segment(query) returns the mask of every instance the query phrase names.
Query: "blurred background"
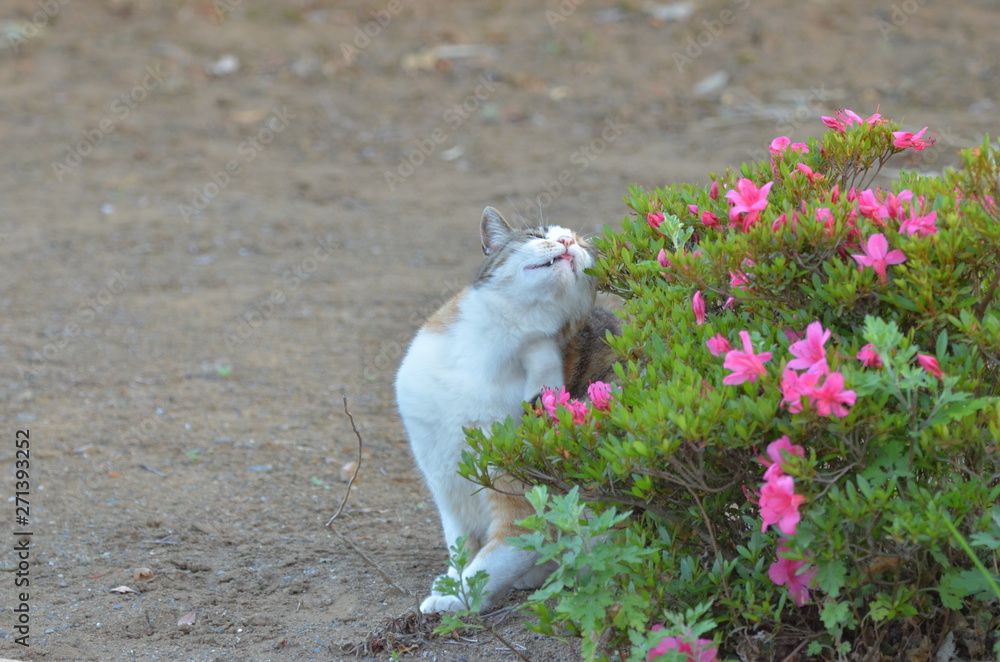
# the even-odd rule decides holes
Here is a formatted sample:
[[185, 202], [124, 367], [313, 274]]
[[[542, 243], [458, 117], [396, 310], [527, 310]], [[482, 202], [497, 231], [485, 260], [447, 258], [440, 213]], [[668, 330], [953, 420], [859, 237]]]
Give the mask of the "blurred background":
[[[998, 132], [1000, 9], [994, 0], [855, 0], [527, 1], [455, 3], [297, 0], [5, 0], [0, 11], [0, 410], [4, 436], [29, 427], [35, 444], [34, 652], [56, 659], [185, 653], [190, 659], [312, 659], [348, 648], [381, 619], [410, 605], [322, 527], [341, 497], [356, 451], [340, 398], [347, 393], [365, 438], [364, 469], [340, 524], [403, 585], [420, 595], [443, 565], [445, 555], [432, 502], [414, 470], [392, 400], [392, 379], [407, 342], [423, 319], [472, 278], [481, 258], [477, 224], [484, 205], [496, 205], [510, 220], [551, 221], [589, 233], [622, 221], [627, 186], [707, 181], [708, 174], [762, 155], [776, 135], [799, 140], [823, 133], [819, 116], [847, 107], [866, 117], [875, 112], [938, 136], [935, 147], [889, 163], [886, 177], [903, 168], [934, 172], [957, 161], [956, 152]], [[107, 593], [145, 565], [155, 572], [138, 596]], [[546, 660], [572, 654], [524, 634], [513, 619], [514, 637]], [[460, 656], [488, 660], [500, 653], [473, 647]], [[199, 610], [194, 629], [175, 625], [191, 609]], [[10, 629], [0, 622], [0, 646], [9, 653]], [[433, 643], [434, 656], [453, 654]]]

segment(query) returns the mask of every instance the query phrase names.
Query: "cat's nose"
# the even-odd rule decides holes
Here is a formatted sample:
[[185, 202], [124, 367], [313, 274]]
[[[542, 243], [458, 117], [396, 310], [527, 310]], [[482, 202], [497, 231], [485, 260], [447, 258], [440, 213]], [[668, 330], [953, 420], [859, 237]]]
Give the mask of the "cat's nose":
[[557, 241], [567, 247], [567, 248], [572, 245], [576, 243], [574, 238], [567, 235], [563, 235], [558, 238]]

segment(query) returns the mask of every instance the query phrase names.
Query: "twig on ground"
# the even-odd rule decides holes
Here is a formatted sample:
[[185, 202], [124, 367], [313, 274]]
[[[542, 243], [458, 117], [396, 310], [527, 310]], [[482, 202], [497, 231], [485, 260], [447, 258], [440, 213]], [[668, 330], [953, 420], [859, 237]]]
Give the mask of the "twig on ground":
[[351, 548], [359, 557], [376, 570], [383, 580], [392, 588], [412, 598], [414, 602], [417, 614], [421, 614], [419, 607], [419, 601], [413, 593], [395, 582], [376, 562], [367, 555], [349, 538], [334, 527], [333, 523], [342, 512], [349, 498], [351, 489], [360, 471], [363, 447], [363, 438], [348, 407], [346, 394], [343, 397], [344, 411], [350, 421], [352, 429], [357, 439], [358, 451], [356, 466], [354, 472], [349, 481], [343, 499], [334, 515], [328, 520], [325, 526], [329, 529]]
[[347, 402], [347, 396], [343, 395], [344, 410], [350, 422], [353, 431], [358, 441], [358, 455], [354, 471], [349, 481], [342, 501], [338, 509], [334, 514], [327, 522], [325, 526], [329, 527], [332, 523], [342, 512], [349, 498], [351, 489], [359, 473], [361, 467], [363, 443], [362, 437], [355, 423], [353, 416], [348, 407]]

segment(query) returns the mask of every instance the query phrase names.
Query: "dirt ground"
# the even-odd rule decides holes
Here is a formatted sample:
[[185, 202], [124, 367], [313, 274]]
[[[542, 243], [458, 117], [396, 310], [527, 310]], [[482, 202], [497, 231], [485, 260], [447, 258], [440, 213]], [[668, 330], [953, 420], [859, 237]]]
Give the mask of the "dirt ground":
[[[799, 139], [822, 132], [818, 116], [843, 107], [905, 120], [905, 128], [938, 131], [939, 145], [895, 166], [932, 171], [955, 161], [955, 151], [998, 132], [1000, 10], [994, 0], [936, 3], [921, 0], [714, 0], [663, 4], [601, 0], [445, 2], [326, 0], [5, 0], [0, 11], [0, 426], [4, 520], [0, 558], [0, 655], [25, 660], [338, 660], [413, 603], [324, 525], [341, 501], [357, 445], [341, 401], [345, 394], [365, 443], [360, 475], [337, 526], [397, 584], [422, 598], [447, 557], [432, 500], [415, 469], [393, 401], [392, 376], [420, 320], [472, 277], [480, 260], [478, 218], [488, 203], [514, 218], [547, 218], [589, 233], [622, 220], [627, 185], [706, 180], [707, 173], [761, 154], [775, 135]], [[402, 655], [464, 662], [516, 659], [490, 636], [472, 642], [431, 640]], [[514, 613], [499, 628], [533, 660], [573, 660], [576, 648], [531, 634]], [[28, 522], [16, 524], [16, 445], [19, 430], [29, 431]], [[21, 603], [28, 604], [29, 648], [17, 644]], [[195, 609], [194, 625], [177, 624]]]

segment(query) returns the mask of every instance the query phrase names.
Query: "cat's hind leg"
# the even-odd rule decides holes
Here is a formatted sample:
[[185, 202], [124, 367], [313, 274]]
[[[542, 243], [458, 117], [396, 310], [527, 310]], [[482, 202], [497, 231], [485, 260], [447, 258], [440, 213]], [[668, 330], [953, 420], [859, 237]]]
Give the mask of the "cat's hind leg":
[[541, 564], [534, 566], [514, 583], [513, 588], [517, 590], [534, 590], [541, 587], [558, 566], [556, 561], [552, 560]]
[[[526, 531], [515, 523], [533, 513], [534, 509], [522, 495], [489, 491], [480, 494], [488, 499], [490, 524], [485, 537], [485, 543], [475, 554], [462, 573], [462, 581], [467, 590], [470, 578], [484, 570], [488, 576], [480, 609], [486, 610], [492, 607], [513, 587], [523, 585], [526, 578], [534, 584], [540, 581], [534, 566], [539, 555], [533, 552], [517, 549], [506, 542], [506, 538], [517, 536]], [[425, 613], [458, 611], [469, 607], [459, 597], [435, 591], [421, 603], [421, 611]], [[443, 515], [442, 519], [446, 524], [446, 536], [448, 518]], [[516, 488], [511, 485], [503, 485], [512, 491]]]

